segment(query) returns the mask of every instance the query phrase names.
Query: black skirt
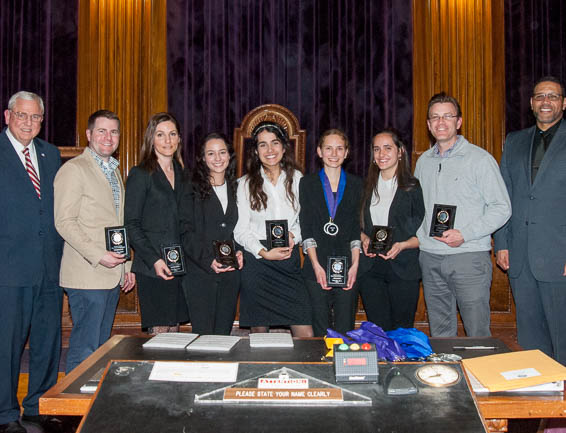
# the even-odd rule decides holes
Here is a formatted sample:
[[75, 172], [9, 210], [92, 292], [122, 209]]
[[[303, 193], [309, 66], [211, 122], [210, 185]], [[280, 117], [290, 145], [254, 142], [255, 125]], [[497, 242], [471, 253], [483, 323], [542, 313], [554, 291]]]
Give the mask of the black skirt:
[[164, 280], [160, 278], [149, 277], [140, 273], [136, 275], [141, 316], [141, 324], [142, 328], [146, 328], [154, 326], [174, 326], [189, 320], [189, 316], [184, 294], [181, 285], [181, 278], [177, 277], [171, 280]]
[[245, 263], [241, 273], [240, 312], [240, 325], [245, 327], [266, 326], [311, 325], [312, 320], [309, 296], [301, 276], [300, 265], [300, 257], [298, 247], [296, 245], [291, 256], [288, 260], [273, 261], [262, 259], [257, 259], [247, 251], [244, 252]]

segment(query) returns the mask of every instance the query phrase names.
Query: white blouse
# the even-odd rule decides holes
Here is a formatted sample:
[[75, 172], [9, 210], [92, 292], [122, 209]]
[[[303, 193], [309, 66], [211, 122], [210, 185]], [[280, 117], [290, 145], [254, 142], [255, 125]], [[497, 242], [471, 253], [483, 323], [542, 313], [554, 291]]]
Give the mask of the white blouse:
[[275, 186], [273, 185], [262, 167], [261, 172], [264, 181], [263, 190], [267, 196], [267, 208], [259, 211], [251, 209], [248, 179], [246, 175], [238, 180], [237, 198], [238, 214], [238, 221], [234, 230], [234, 239], [256, 258], [262, 258], [258, 254], [260, 250], [265, 248], [260, 241], [266, 239], [266, 230], [265, 221], [287, 219], [289, 231], [293, 233], [295, 245], [302, 241], [299, 222], [299, 184], [302, 174], [297, 169], [294, 175], [292, 188], [295, 196], [295, 209], [287, 197], [285, 186], [286, 175], [282, 170]]
[[224, 213], [225, 215], [226, 211], [228, 203], [228, 198], [227, 185], [226, 180], [222, 185], [216, 186], [212, 186], [213, 189], [215, 193], [221, 204]]
[[380, 172], [378, 183], [378, 188], [379, 200], [377, 197], [374, 189], [371, 200], [370, 207], [370, 213], [373, 225], [388, 226], [389, 211], [392, 202], [397, 190], [397, 180], [395, 176], [388, 180], [383, 179]]

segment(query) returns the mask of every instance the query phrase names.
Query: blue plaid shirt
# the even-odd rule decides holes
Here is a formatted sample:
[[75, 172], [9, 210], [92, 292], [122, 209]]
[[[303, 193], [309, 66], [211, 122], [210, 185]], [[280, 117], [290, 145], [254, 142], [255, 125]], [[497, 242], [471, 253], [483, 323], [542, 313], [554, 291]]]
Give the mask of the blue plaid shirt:
[[443, 153], [440, 152], [440, 148], [437, 142], [433, 147], [433, 149], [434, 155], [442, 158], [446, 158], [450, 155], [453, 150], [456, 143], [460, 140], [461, 136], [458, 136], [458, 137], [455, 143], [448, 149]]
[[115, 170], [119, 167], [119, 163], [114, 157], [110, 157], [108, 162], [105, 161], [89, 147], [89, 151], [103, 172], [109, 183], [112, 191], [116, 212], [118, 216], [120, 212], [120, 184], [117, 177]]

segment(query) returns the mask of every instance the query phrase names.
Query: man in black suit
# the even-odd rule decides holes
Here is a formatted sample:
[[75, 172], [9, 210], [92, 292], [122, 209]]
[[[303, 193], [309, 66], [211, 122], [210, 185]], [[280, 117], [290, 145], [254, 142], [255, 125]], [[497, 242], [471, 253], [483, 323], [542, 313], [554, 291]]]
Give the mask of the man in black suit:
[[30, 350], [28, 393], [23, 402], [24, 413], [21, 421], [32, 423], [46, 431], [57, 431], [57, 420], [39, 414], [38, 405], [39, 397], [57, 381], [61, 336], [60, 330], [62, 299], [62, 290], [58, 284], [62, 242], [54, 227], [53, 206], [53, 180], [61, 163], [59, 151], [56, 147], [36, 137], [40, 130], [44, 112], [43, 100], [34, 93], [20, 91], [12, 96], [4, 113], [7, 126], [0, 135], [0, 253], [2, 257], [0, 264], [0, 315], [2, 319], [0, 333], [0, 432], [25, 433], [25, 429], [20, 422], [20, 409], [17, 398], [17, 391], [21, 357], [28, 335]]
[[566, 150], [566, 123], [563, 119], [566, 102], [563, 84], [556, 77], [543, 77], [536, 83], [530, 102], [537, 126], [510, 133], [506, 140], [501, 162], [501, 172], [511, 198], [513, 213], [508, 223], [494, 235], [497, 263], [502, 269], [507, 270], [516, 305], [518, 342], [524, 349], [539, 349], [566, 366]]

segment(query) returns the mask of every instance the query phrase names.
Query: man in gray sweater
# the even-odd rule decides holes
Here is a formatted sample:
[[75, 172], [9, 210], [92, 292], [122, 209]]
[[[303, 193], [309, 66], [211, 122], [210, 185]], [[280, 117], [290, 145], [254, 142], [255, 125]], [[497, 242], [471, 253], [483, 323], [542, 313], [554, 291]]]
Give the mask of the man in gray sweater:
[[[421, 183], [425, 206], [425, 217], [417, 233], [420, 246], [420, 262], [431, 335], [435, 337], [457, 335], [457, 310], [459, 310], [467, 336], [490, 336], [490, 309], [489, 305], [492, 268], [490, 253], [491, 247], [491, 234], [504, 225], [511, 215], [510, 200], [496, 161], [488, 152], [470, 143], [457, 132], [463, 123], [460, 105], [456, 99], [444, 93], [439, 93], [431, 98], [428, 105], [428, 129], [436, 141], [433, 147], [422, 154], [416, 164], [415, 175]], [[442, 216], [452, 219], [453, 227], [435, 235], [431, 234], [431, 227], [446, 229]]]

